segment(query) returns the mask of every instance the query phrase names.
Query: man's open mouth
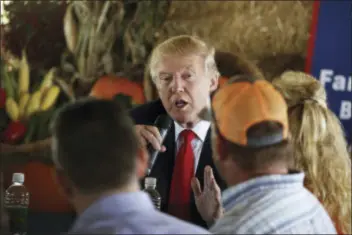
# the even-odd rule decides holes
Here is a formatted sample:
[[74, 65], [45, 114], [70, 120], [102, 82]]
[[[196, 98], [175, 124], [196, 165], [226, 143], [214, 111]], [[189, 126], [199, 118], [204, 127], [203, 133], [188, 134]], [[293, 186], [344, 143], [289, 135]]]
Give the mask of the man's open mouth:
[[180, 99], [175, 101], [175, 106], [180, 109], [184, 108], [188, 103], [184, 100]]

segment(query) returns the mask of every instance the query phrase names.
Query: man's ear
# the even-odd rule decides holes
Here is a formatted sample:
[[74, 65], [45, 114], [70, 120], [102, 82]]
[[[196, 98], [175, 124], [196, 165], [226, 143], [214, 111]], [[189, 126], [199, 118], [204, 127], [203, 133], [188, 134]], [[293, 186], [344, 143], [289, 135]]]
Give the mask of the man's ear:
[[210, 91], [211, 93], [215, 91], [216, 90], [217, 90], [219, 83], [219, 77], [214, 75], [211, 77], [210, 86]]
[[144, 147], [140, 147], [138, 148], [137, 159], [137, 175], [138, 179], [140, 179], [144, 178], [148, 167], [149, 156], [145, 148]]
[[64, 194], [68, 199], [72, 199], [74, 195], [73, 190], [74, 192], [73, 185], [69, 179], [68, 179], [63, 170], [59, 169], [56, 169], [54, 172], [54, 177], [56, 182], [59, 186], [60, 190], [60, 192]]

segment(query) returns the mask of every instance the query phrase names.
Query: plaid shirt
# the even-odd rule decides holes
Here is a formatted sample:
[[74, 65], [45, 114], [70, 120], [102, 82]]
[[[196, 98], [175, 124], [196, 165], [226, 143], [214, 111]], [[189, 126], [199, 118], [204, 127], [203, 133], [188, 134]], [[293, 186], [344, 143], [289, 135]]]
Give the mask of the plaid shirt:
[[256, 178], [232, 187], [224, 191], [223, 198], [223, 205], [225, 209], [224, 217], [218, 220], [210, 230], [212, 233], [221, 234], [337, 234], [333, 223], [325, 210], [318, 200], [303, 186], [304, 173], [293, 173], [286, 175], [270, 175]]

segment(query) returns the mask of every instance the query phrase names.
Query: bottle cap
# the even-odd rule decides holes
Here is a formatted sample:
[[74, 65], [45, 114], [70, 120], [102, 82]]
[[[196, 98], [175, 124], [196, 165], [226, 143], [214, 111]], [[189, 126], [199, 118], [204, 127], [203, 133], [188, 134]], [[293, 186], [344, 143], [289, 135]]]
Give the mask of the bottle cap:
[[12, 182], [20, 183], [24, 183], [24, 179], [25, 177], [23, 173], [14, 173], [12, 177]]
[[145, 180], [145, 184], [150, 185], [156, 185], [157, 181], [157, 179], [152, 177], [146, 177]]

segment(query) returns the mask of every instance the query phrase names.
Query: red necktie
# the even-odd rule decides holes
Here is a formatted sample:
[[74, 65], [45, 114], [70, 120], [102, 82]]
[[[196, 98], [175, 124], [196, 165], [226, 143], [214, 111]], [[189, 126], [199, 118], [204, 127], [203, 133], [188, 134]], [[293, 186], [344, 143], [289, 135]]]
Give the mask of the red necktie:
[[176, 157], [173, 173], [170, 191], [168, 210], [169, 214], [184, 220], [190, 220], [190, 213], [191, 181], [194, 174], [194, 155], [192, 147], [191, 142], [195, 137], [194, 131], [188, 130], [183, 130], [180, 135], [183, 140]]

